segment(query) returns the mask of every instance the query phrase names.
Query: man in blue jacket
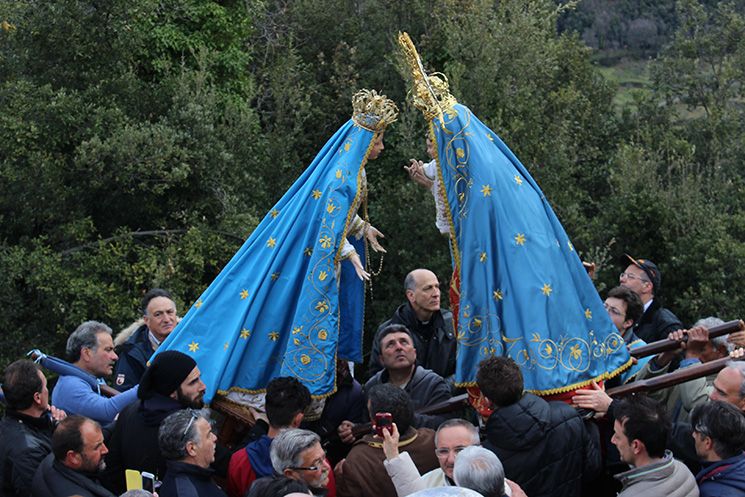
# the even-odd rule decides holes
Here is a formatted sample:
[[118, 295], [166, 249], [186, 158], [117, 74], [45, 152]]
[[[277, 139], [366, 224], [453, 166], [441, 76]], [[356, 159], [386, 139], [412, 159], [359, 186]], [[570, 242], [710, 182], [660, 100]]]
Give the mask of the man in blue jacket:
[[745, 414], [732, 404], [720, 401], [710, 401], [695, 408], [691, 415], [691, 422], [696, 451], [705, 466], [696, 476], [701, 497], [724, 497], [745, 495], [745, 424]]

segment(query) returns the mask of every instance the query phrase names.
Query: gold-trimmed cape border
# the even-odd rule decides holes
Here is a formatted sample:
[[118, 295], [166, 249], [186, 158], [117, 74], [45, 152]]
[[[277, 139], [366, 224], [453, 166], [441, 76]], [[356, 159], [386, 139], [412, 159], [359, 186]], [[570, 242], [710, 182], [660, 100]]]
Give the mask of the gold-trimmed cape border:
[[[559, 394], [571, 391], [580, 388], [588, 386], [594, 382], [611, 379], [629, 368], [633, 365], [633, 360], [631, 357], [625, 364], [613, 371], [604, 373], [594, 378], [562, 387], [545, 390], [524, 390], [528, 393], [531, 393], [540, 396], [545, 396]], [[476, 381], [469, 382], [455, 383], [456, 387], [468, 387], [477, 386]]]

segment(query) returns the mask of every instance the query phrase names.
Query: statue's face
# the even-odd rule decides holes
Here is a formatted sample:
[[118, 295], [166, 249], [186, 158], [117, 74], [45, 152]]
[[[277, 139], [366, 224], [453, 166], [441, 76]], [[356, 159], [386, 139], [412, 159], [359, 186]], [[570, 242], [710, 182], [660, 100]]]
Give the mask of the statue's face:
[[370, 151], [368, 156], [368, 160], [376, 160], [383, 151], [384, 149], [384, 145], [383, 140], [384, 136], [384, 132], [381, 132], [375, 140]]

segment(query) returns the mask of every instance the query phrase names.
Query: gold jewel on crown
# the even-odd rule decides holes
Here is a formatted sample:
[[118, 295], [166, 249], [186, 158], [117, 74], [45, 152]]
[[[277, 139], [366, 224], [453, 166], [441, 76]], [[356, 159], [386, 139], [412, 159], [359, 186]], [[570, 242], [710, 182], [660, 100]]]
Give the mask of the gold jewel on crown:
[[421, 110], [428, 121], [438, 115], [442, 121], [444, 111], [449, 111], [458, 101], [450, 94], [447, 79], [442, 73], [427, 74], [424, 69], [419, 54], [407, 32], [399, 33], [398, 40], [404, 56], [411, 73], [413, 86], [412, 97], [414, 106]]
[[384, 95], [380, 95], [374, 90], [363, 89], [356, 92], [352, 98], [353, 108], [353, 114], [352, 118], [356, 124], [371, 131], [382, 131], [387, 126], [396, 121], [398, 114], [398, 108], [395, 103]]

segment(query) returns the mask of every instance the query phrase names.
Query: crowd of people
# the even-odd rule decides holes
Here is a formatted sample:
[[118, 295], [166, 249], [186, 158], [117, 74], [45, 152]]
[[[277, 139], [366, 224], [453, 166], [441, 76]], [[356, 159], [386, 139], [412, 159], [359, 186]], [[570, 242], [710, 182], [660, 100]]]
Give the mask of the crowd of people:
[[[710, 339], [707, 330], [722, 321], [709, 318], [688, 329], [657, 299], [662, 275], [653, 262], [629, 257], [618, 286], [607, 293], [605, 309], [629, 348], [668, 337], [681, 342], [681, 347], [635, 363], [631, 369], [601, 385], [594, 383], [575, 391], [569, 400], [553, 401], [525, 392], [521, 368], [512, 358], [497, 356], [484, 360], [478, 368], [479, 411], [458, 403], [454, 409], [426, 412], [427, 408], [447, 402], [459, 391], [453, 384], [456, 340], [451, 312], [440, 307], [439, 278], [426, 268], [411, 271], [404, 282], [405, 301], [376, 332], [364, 386], [341, 360], [337, 365], [338, 390], [319, 407], [306, 386], [294, 377], [277, 377], [267, 384], [264, 409], [245, 440], [217, 440], [214, 429], [221, 416], [203, 406], [204, 385], [198, 365], [189, 355], [171, 350], [151, 356], [178, 321], [176, 306], [169, 292], [155, 288], [142, 301], [143, 318], [114, 338], [108, 325], [93, 321], [82, 323], [68, 338], [66, 353], [77, 374], [60, 375], [50, 397], [45, 374], [36, 363], [22, 358], [5, 367], [2, 386], [6, 411], [0, 427], [0, 496], [147, 496], [153, 490], [163, 497], [324, 495], [330, 497], [402, 497], [410, 495], [447, 495], [459, 488], [459, 495], [506, 496], [745, 496], [745, 364], [736, 348], [745, 344], [745, 331]], [[613, 399], [605, 392], [607, 386], [628, 383], [731, 356], [733, 360], [720, 371], [654, 392]], [[128, 489], [127, 469], [154, 476], [156, 489]], [[110, 376], [121, 393], [110, 397], [102, 394], [103, 380]]]

